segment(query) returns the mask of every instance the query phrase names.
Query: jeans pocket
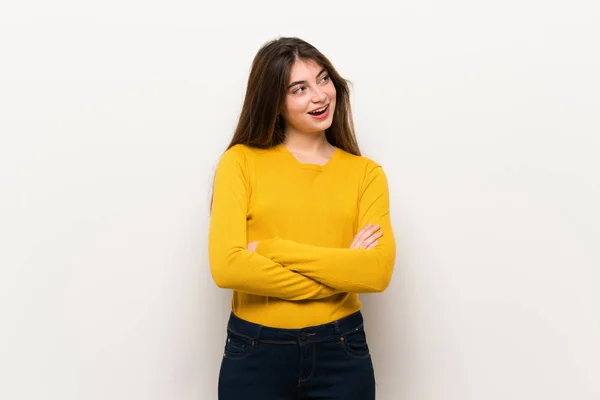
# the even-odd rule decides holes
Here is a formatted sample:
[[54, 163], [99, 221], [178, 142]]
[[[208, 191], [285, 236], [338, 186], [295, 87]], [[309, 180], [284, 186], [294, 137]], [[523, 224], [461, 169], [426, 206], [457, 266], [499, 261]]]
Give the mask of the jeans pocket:
[[252, 350], [253, 346], [253, 340], [250, 338], [232, 331], [228, 330], [227, 333], [227, 339], [225, 344], [224, 353], [224, 357], [234, 360], [239, 360], [247, 358], [250, 354]]
[[340, 338], [341, 344], [345, 352], [350, 356], [356, 358], [368, 358], [370, 355], [370, 351], [366, 339], [366, 335], [363, 325], [353, 330], [344, 334]]

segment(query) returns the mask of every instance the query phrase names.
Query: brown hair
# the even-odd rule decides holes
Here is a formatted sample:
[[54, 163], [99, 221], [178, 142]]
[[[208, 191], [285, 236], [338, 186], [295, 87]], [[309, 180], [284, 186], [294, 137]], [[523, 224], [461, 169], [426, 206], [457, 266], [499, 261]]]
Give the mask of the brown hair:
[[238, 123], [228, 149], [237, 144], [244, 144], [251, 147], [268, 148], [281, 144], [284, 140], [285, 122], [283, 118], [279, 118], [279, 113], [285, 104], [286, 88], [289, 83], [290, 71], [293, 64], [298, 60], [312, 60], [327, 70], [336, 90], [336, 108], [331, 126], [326, 131], [326, 137], [329, 143], [345, 151], [355, 155], [361, 155], [355, 134], [350, 102], [348, 82], [340, 76], [331, 63], [320, 51], [310, 44], [298, 38], [292, 37], [281, 37], [265, 43], [257, 53], [252, 64], [242, 109]]

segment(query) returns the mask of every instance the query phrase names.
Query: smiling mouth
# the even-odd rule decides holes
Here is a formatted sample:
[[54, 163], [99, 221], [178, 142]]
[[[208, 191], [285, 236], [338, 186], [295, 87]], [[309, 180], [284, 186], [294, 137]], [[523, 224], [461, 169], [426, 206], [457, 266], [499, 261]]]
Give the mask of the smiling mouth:
[[321, 108], [314, 111], [308, 112], [308, 114], [313, 115], [318, 115], [316, 116], [323, 114], [328, 109], [329, 105], [329, 104]]

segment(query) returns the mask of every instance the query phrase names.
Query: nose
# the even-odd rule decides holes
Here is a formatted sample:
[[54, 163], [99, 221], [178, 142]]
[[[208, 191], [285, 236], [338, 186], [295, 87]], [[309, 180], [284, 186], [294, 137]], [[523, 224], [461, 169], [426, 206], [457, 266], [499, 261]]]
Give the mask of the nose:
[[320, 103], [325, 101], [327, 96], [326, 93], [318, 88], [316, 88], [313, 93], [312, 100], [315, 103]]

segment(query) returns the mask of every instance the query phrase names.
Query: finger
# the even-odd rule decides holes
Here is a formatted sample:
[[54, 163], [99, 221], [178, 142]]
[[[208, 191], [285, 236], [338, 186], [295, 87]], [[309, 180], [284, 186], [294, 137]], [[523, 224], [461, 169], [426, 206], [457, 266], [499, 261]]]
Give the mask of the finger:
[[380, 229], [365, 239], [366, 240], [373, 238], [377, 238], [382, 236], [383, 235], [383, 231]]
[[379, 224], [372, 226], [369, 230], [369, 231], [371, 235], [376, 232], [377, 232], [381, 229], [381, 225]]
[[364, 239], [360, 245], [361, 248], [365, 248], [369, 246], [371, 243], [379, 238], [383, 235], [383, 231], [379, 230], [378, 231], [374, 233], [368, 237]]
[[362, 242], [362, 238], [363, 236], [372, 225], [373, 224], [368, 224], [360, 230], [355, 236], [350, 248], [357, 248], [360, 244]]
[[375, 234], [380, 230], [380, 225], [375, 225], [370, 228], [366, 230], [366, 231], [359, 240], [362, 242], [363, 242], [370, 237]]
[[369, 245], [366, 249], [367, 250], [369, 250], [373, 248], [379, 244], [378, 240], [375, 240], [374, 242]]
[[371, 231], [375, 228], [372, 223], [369, 223], [368, 225], [363, 228], [359, 234], [357, 234], [357, 240], [359, 244], [361, 243], [372, 234]]
[[368, 238], [363, 241], [363, 244], [365, 247], [368, 246], [376, 240], [380, 238], [383, 234], [383, 232], [381, 231], [379, 231], [375, 233]]
[[365, 248], [364, 241], [370, 237], [377, 232], [380, 228], [380, 224], [374, 225], [371, 223], [369, 223], [358, 232], [353, 241], [350, 248]]
[[363, 230], [359, 231], [354, 237], [352, 242], [350, 246], [350, 248], [356, 248], [357, 245], [358, 247], [359, 242], [358, 238], [359, 240], [360, 235], [364, 229], [363, 227]]

